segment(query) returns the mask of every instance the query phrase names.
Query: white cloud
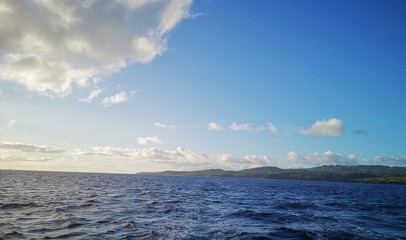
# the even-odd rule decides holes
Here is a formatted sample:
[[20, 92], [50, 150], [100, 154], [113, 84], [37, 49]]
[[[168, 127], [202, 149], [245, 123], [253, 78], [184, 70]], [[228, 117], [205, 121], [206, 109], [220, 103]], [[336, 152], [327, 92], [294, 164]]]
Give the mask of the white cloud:
[[208, 125], [208, 130], [211, 131], [220, 131], [224, 130], [224, 128], [216, 123], [214, 122], [210, 122]]
[[252, 131], [252, 126], [250, 125], [253, 125], [249, 123], [243, 124], [238, 124], [234, 122], [230, 125], [230, 129], [234, 131]]
[[285, 156], [288, 161], [283, 164], [284, 167], [292, 168], [302, 168], [315, 167], [325, 165], [355, 165], [359, 164], [355, 154], [351, 154], [346, 157], [339, 154], [331, 151], [327, 151], [323, 153], [317, 153], [319, 152], [308, 154], [301, 156], [295, 151], [291, 151]]
[[129, 101], [127, 100], [129, 99], [127, 94], [125, 94], [127, 93], [123, 91], [109, 97], [104, 98], [101, 103], [103, 106], [108, 107], [114, 104], [116, 104], [121, 103]]
[[305, 167], [313, 167], [325, 165], [355, 165], [359, 163], [354, 159], [355, 155], [351, 155], [347, 157], [342, 156], [339, 154], [331, 151], [327, 151], [323, 153], [317, 153], [309, 154], [302, 158], [301, 161], [301, 165]]
[[143, 145], [149, 144], [150, 143], [161, 144], [162, 142], [159, 137], [155, 136], [151, 136], [149, 137], [141, 137], [137, 139], [137, 143]]
[[188, 17], [191, 4], [191, 0], [165, 0], [143, 1], [130, 0], [110, 1], [90, 1], [74, 0], [70, 1], [26, 0], [2, 0], [0, 9], [1, 19], [0, 41], [2, 45], [0, 72], [0, 79], [17, 82], [31, 91], [48, 94], [69, 95], [75, 86], [85, 87], [95, 79], [110, 75], [133, 63], [147, 63], [167, 50], [166, 36], [181, 20]]
[[298, 161], [300, 158], [300, 156], [294, 151], [290, 151], [287, 155], [287, 159], [294, 162]]
[[349, 154], [347, 158], [352, 161], [356, 161], [357, 159], [355, 154]]
[[108, 147], [92, 147], [91, 150], [83, 151], [79, 151], [78, 154], [85, 155], [94, 155], [110, 157], [120, 157], [129, 158], [137, 160], [161, 160], [184, 161], [190, 161], [195, 162], [209, 159], [208, 155], [202, 154], [198, 154], [180, 147], [176, 148], [176, 150], [161, 150], [154, 148], [145, 149], [129, 148], [115, 148], [107, 146]]
[[257, 128], [257, 131], [268, 131], [274, 134], [275, 134], [279, 131], [278, 128], [276, 128], [273, 124], [269, 122], [269, 123], [266, 124], [268, 125], [261, 127]]
[[264, 155], [246, 155], [243, 159], [247, 161], [251, 164], [255, 166], [256, 166], [275, 165], [276, 163], [272, 161], [273, 160], [269, 157]]
[[102, 93], [103, 89], [99, 88], [95, 88], [89, 95], [87, 98], [81, 99], [79, 101], [90, 103], [91, 102], [101, 93]]
[[15, 155], [4, 155], [6, 156], [1, 156], [1, 160], [5, 162], [49, 162], [57, 160], [53, 158], [47, 158], [43, 157], [35, 158], [29, 157], [29, 158], [21, 156]]
[[1, 127], [0, 126], [0, 131], [7, 130], [15, 131], [14, 130], [14, 126], [17, 120], [10, 120], [8, 123]]
[[121, 172], [126, 173], [148, 169], [152, 171], [167, 170], [191, 170], [215, 168], [238, 170], [262, 166], [274, 166], [282, 168], [293, 168], [314, 167], [324, 165], [351, 165], [362, 164], [371, 165], [406, 166], [406, 156], [377, 156], [370, 159], [357, 160], [355, 154], [351, 154], [347, 156], [343, 156], [338, 153], [327, 151], [323, 153], [314, 153], [301, 156], [294, 151], [289, 152], [285, 158], [277, 159], [264, 155], [246, 155], [242, 157], [236, 157], [228, 153], [209, 155], [210, 154], [199, 153], [179, 147], [173, 150], [166, 150], [154, 148], [125, 148], [105, 146], [91, 147], [85, 145], [69, 151], [69, 145], [65, 145], [66, 149], [59, 148], [54, 146], [12, 142], [2, 142], [0, 145], [0, 159], [3, 163], [2, 168], [25, 169], [27, 166], [33, 169], [39, 169], [39, 163], [45, 169], [61, 170], [68, 169], [78, 171], [85, 168], [89, 171], [116, 172]]
[[41, 145], [28, 144], [15, 142], [0, 142], [0, 149], [16, 150], [18, 151], [34, 153], [60, 153], [64, 152], [64, 150], [53, 146]]
[[321, 120], [317, 121], [308, 129], [301, 129], [300, 132], [305, 135], [324, 136], [341, 136], [344, 131], [344, 124], [342, 120], [335, 118], [330, 118], [332, 119], [325, 120]]
[[173, 125], [168, 125], [157, 122], [155, 122], [154, 125], [156, 128], [168, 129], [172, 129], [176, 127]]
[[399, 166], [406, 167], [406, 156], [397, 156], [393, 155], [387, 156], [379, 156], [379, 155], [370, 159], [366, 159], [358, 160], [359, 164], [372, 165], [378, 165], [395, 166]]

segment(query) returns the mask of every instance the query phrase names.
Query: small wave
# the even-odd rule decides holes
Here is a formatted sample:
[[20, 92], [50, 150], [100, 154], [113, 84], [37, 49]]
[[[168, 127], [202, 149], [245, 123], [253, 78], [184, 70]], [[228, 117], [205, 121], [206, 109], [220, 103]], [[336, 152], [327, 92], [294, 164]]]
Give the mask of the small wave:
[[[331, 239], [343, 240], [350, 239], [368, 240], [375, 239], [370, 237], [372, 236], [367, 237], [360, 235], [357, 234], [353, 232], [340, 230], [335, 230], [326, 233], [326, 238]], [[374, 238], [377, 239], [379, 238]]]
[[279, 214], [275, 212], [259, 212], [251, 210], [238, 210], [238, 211], [231, 214], [231, 217], [243, 217], [260, 220], [264, 220], [275, 219], [279, 217]]
[[273, 239], [263, 234], [255, 233], [242, 232], [237, 234], [236, 238], [243, 240], [270, 240]]
[[97, 200], [92, 199], [87, 201], [86, 200], [86, 204], [94, 204], [101, 203], [101, 202]]
[[310, 240], [317, 239], [317, 234], [305, 229], [294, 229], [286, 227], [282, 227], [277, 229], [275, 230], [277, 231], [272, 232], [269, 234], [272, 239], [299, 239]]
[[278, 202], [275, 207], [284, 210], [298, 210], [307, 209], [315, 207], [315, 204], [311, 203], [303, 202]]
[[0, 207], [0, 209], [15, 209], [31, 207], [40, 207], [40, 206], [34, 203], [8, 203], [10, 204], [5, 204]]
[[55, 237], [52, 239], [69, 239], [75, 237], [85, 236], [85, 233], [83, 232], [69, 232], [71, 233], [62, 234]]
[[16, 231], [12, 231], [12, 232], [4, 234], [3, 237], [6, 239], [10, 238], [11, 239], [23, 239], [25, 237], [24, 234], [20, 233]]
[[85, 224], [79, 223], [73, 223], [69, 224], [66, 228], [70, 229], [77, 228], [84, 225]]

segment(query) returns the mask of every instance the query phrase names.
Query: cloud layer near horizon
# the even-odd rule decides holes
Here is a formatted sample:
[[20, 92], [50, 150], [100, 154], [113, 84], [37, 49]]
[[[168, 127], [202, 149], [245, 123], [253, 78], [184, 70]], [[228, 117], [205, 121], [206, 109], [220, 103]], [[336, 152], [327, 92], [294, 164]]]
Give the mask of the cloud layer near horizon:
[[[211, 154], [197, 153], [193, 151], [179, 147], [173, 150], [166, 150], [154, 148], [125, 148], [105, 146], [87, 147], [83, 146], [74, 150], [64, 149], [59, 147], [13, 142], [4, 142], [0, 144], [0, 158], [5, 164], [10, 163], [26, 162], [42, 164], [50, 164], [56, 167], [61, 162], [70, 160], [70, 166], [80, 166], [87, 165], [89, 172], [92, 168], [101, 169], [102, 164], [108, 165], [122, 163], [115, 166], [118, 170], [112, 168], [108, 171], [121, 172], [136, 171], [134, 170], [145, 171], [149, 167], [155, 171], [164, 170], [193, 170], [213, 168], [231, 169], [235, 170], [265, 166], [274, 166], [282, 168], [300, 168], [315, 167], [323, 165], [355, 165], [359, 164], [372, 165], [406, 166], [406, 156], [376, 156], [370, 159], [358, 159], [355, 153], [346, 156], [330, 151], [300, 155], [294, 151], [289, 152], [285, 157], [279, 158], [275, 158], [264, 155], [254, 155], [250, 154], [240, 157], [233, 156], [227, 153]], [[128, 169], [128, 164], [138, 166], [138, 169]], [[153, 138], [157, 141], [161, 141], [156, 137]], [[139, 168], [141, 164], [144, 168]]]
[[[146, 63], [166, 51], [166, 34], [170, 31], [183, 19], [188, 17], [191, 0], [166, 0], [144, 1], [129, 0], [109, 1], [92, 1], [74, 0], [70, 1], [24, 0], [2, 0], [0, 8], [0, 13], [2, 17], [0, 40], [2, 47], [0, 71], [0, 79], [12, 81], [25, 86], [28, 90], [45, 94], [69, 95], [75, 86], [85, 87], [103, 77], [119, 71], [130, 63]], [[93, 93], [88, 100], [98, 94]]]

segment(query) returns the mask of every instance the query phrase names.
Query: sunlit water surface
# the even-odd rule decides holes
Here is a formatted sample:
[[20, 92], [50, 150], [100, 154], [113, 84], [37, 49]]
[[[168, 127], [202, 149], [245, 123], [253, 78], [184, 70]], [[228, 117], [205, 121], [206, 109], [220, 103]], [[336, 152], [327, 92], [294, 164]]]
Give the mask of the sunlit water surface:
[[194, 177], [179, 177], [140, 175], [129, 175], [8, 171], [0, 171], [0, 239], [42, 238], [96, 239], [406, 239], [406, 186], [280, 180]]

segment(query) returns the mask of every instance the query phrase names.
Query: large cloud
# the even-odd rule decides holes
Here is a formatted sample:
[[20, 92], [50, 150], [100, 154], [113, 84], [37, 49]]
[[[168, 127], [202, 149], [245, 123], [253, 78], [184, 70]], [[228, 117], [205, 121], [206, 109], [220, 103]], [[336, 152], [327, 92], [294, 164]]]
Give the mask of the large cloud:
[[146, 63], [166, 51], [166, 34], [170, 31], [183, 19], [187, 17], [191, 4], [191, 0], [119, 0], [115, 1], [105, 0], [92, 1], [76, 0], [65, 1], [35, 0], [2, 0], [0, 4], [1, 24], [0, 28], [1, 56], [0, 79], [17, 82], [32, 91], [48, 94], [69, 95], [74, 86], [84, 87], [102, 77], [116, 72], [132, 63]]
[[305, 135], [326, 136], [341, 136], [344, 131], [344, 124], [342, 120], [335, 118], [330, 118], [332, 119], [324, 120], [320, 120], [315, 122], [310, 128], [306, 129], [302, 129], [300, 132]]

